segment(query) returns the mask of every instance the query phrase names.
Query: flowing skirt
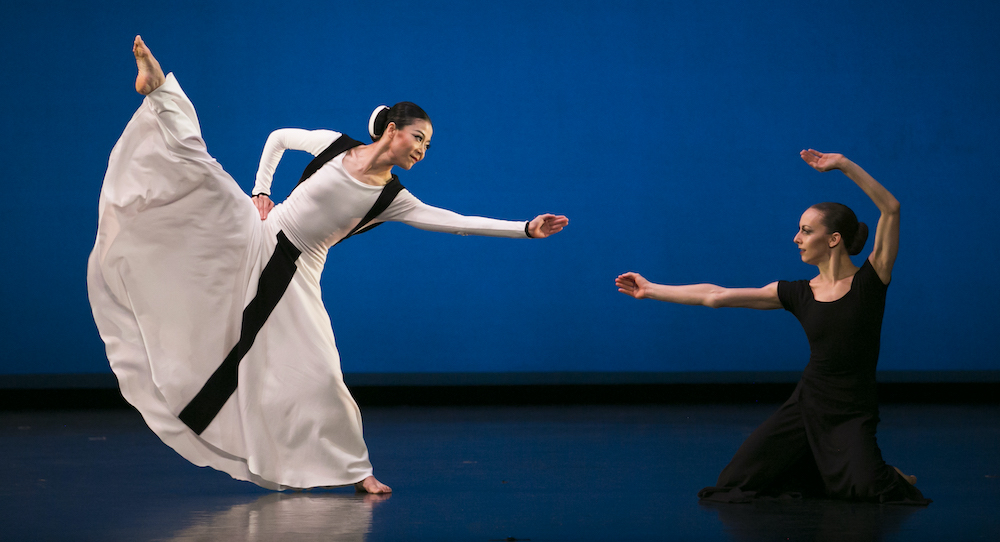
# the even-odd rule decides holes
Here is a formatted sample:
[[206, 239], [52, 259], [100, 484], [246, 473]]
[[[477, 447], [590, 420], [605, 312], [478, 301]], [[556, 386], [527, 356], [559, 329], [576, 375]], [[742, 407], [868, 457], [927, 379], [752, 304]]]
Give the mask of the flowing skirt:
[[[261, 221], [251, 200], [207, 152], [193, 106], [170, 73], [165, 84], [144, 99], [112, 151], [100, 198], [97, 240], [88, 263], [88, 290], [94, 316], [124, 398], [141, 413], [149, 427], [167, 444], [195, 465], [211, 467], [271, 489], [335, 486], [355, 483], [372, 474], [358, 407], [345, 386], [330, 320], [322, 301], [319, 280], [324, 261], [305, 257], [295, 260], [290, 281], [256, 334], [246, 328], [244, 311], [257, 296], [262, 272], [276, 255], [280, 235], [273, 221]], [[181, 413], [240, 343], [250, 345], [234, 364], [235, 390], [197, 432], [180, 420]]]

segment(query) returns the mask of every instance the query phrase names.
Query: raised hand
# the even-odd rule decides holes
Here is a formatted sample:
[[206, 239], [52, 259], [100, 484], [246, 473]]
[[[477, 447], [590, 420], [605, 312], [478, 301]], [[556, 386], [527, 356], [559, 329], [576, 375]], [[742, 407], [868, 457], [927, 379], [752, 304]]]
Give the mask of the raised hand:
[[528, 231], [532, 238], [544, 238], [559, 232], [567, 225], [569, 221], [567, 217], [560, 215], [544, 214], [538, 216], [531, 220], [528, 226]]
[[829, 171], [835, 169], [841, 169], [841, 166], [845, 164], [846, 159], [842, 154], [832, 153], [824, 153], [811, 149], [800, 151], [800, 156], [805, 162], [818, 171], [823, 172]]
[[618, 276], [615, 281], [618, 291], [637, 299], [642, 299], [647, 298], [649, 281], [637, 273], [629, 272]]
[[274, 208], [274, 204], [266, 194], [259, 194], [252, 197], [251, 200], [253, 202], [259, 213], [262, 221], [266, 219], [270, 211]]

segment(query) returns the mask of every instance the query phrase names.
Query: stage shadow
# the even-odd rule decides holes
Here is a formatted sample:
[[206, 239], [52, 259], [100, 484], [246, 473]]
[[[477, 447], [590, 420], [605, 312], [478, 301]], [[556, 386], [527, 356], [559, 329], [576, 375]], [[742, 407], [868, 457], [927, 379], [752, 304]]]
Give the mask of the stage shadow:
[[202, 517], [193, 517], [190, 525], [166, 540], [174, 541], [245, 540], [276, 541], [289, 540], [301, 541], [318, 540], [342, 542], [362, 542], [371, 530], [373, 507], [390, 497], [377, 495], [313, 492], [295, 493], [269, 493], [250, 503], [235, 505], [225, 510]]
[[827, 542], [850, 540], [854, 542], [881, 541], [888, 535], [899, 531], [908, 516], [924, 507], [849, 502], [814, 499], [760, 499], [748, 504], [736, 504], [705, 502], [700, 503], [703, 508], [717, 511], [725, 533], [735, 542], [745, 542], [763, 540], [785, 540]]

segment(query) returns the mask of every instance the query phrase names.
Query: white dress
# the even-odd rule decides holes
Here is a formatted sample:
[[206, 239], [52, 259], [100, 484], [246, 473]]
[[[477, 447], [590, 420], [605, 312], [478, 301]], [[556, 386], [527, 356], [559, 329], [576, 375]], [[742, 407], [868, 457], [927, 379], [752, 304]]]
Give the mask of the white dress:
[[[145, 98], [113, 149], [100, 197], [97, 240], [88, 264], [88, 290], [96, 323], [123, 394], [162, 440], [195, 465], [211, 467], [271, 489], [350, 485], [372, 474], [358, 408], [344, 383], [330, 319], [322, 302], [319, 281], [329, 247], [344, 237], [369, 211], [383, 189], [351, 179], [342, 166], [342, 155], [328, 162], [261, 221], [251, 199], [207, 152], [193, 106], [170, 73], [165, 83]], [[525, 239], [525, 223], [464, 216], [425, 205], [404, 189], [375, 221], [399, 221], [427, 230]], [[268, 140], [258, 176], [258, 187], [266, 186], [283, 149], [300, 147], [316, 155], [341, 134], [328, 131], [291, 131], [280, 131]], [[203, 416], [206, 424], [195, 431], [179, 417], [225, 363], [230, 363], [233, 390]], [[283, 256], [289, 274], [256, 332], [248, 329], [247, 316], [264, 295], [268, 265], [279, 267]]]

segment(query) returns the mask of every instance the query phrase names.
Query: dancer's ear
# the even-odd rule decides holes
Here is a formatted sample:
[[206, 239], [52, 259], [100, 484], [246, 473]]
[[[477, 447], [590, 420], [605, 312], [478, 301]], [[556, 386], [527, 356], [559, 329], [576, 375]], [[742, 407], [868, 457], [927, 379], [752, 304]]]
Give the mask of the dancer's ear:
[[834, 232], [830, 237], [829, 244], [830, 248], [832, 249], [839, 245], [842, 239], [842, 235], [838, 232]]
[[382, 138], [389, 140], [391, 140], [394, 136], [397, 131], [397, 125], [393, 122], [389, 122], [386, 127], [384, 132]]

